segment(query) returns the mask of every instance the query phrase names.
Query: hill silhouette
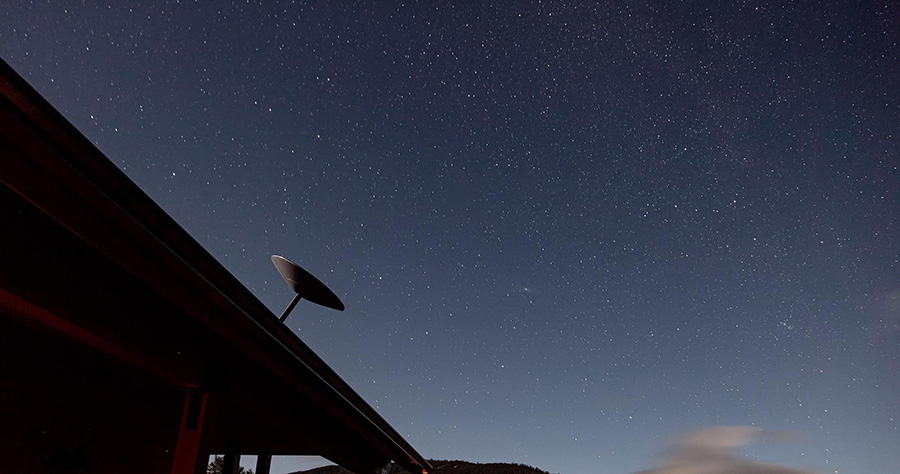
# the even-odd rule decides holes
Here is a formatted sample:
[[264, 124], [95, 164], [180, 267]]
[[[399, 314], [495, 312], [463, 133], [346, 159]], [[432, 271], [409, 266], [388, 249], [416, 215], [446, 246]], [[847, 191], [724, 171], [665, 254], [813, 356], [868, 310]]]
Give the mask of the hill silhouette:
[[[453, 460], [428, 460], [434, 468], [432, 474], [549, 474], [548, 472], [527, 465], [512, 463], [475, 463]], [[331, 465], [303, 471], [298, 471], [291, 474], [353, 474], [352, 472], [339, 466]], [[412, 474], [396, 464], [392, 464], [388, 474]]]

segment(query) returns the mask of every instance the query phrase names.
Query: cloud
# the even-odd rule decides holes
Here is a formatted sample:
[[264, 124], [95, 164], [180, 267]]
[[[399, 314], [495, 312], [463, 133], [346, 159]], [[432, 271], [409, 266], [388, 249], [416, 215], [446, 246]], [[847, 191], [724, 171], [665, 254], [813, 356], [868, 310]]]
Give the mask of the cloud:
[[723, 426], [710, 428], [685, 434], [679, 437], [667, 454], [661, 467], [644, 471], [637, 474], [816, 474], [811, 471], [750, 461], [730, 454], [729, 449], [738, 447], [760, 438], [787, 440], [794, 437], [788, 433], [765, 431], [754, 427], [738, 426]]

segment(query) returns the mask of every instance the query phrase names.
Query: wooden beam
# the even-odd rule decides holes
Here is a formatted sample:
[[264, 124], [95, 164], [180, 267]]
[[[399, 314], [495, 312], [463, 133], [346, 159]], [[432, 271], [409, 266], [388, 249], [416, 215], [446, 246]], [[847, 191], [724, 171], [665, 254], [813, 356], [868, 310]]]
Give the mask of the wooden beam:
[[171, 474], [196, 474], [201, 459], [200, 446], [201, 438], [206, 412], [208, 397], [208, 393], [192, 391], [186, 394], [180, 429]]

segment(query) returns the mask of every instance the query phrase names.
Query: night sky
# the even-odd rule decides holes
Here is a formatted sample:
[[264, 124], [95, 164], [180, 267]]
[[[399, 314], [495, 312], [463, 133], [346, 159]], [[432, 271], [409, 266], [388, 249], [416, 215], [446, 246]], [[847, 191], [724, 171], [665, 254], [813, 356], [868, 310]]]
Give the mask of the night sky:
[[[788, 433], [736, 450], [747, 459], [826, 473], [896, 474], [900, 455], [900, 5], [894, 2], [674, 2], [424, 2], [72, 2], [6, 0], [0, 8], [0, 55], [277, 315], [293, 296], [268, 258], [281, 253], [327, 282], [348, 307], [342, 314], [302, 302], [286, 323], [426, 457], [522, 463], [565, 474], [626, 474], [659, 466], [675, 438], [711, 426], [741, 426]], [[727, 428], [740, 434], [730, 446], [743, 444], [747, 428]], [[281, 461], [280, 470], [300, 466], [298, 461]]]

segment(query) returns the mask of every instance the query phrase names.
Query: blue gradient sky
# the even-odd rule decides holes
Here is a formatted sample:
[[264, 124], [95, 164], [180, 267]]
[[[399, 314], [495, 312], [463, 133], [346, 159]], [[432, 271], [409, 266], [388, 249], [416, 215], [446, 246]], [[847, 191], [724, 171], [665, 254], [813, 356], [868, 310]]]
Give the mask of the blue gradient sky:
[[581, 2], [111, 2], [112, 6], [70, 2], [13, 0], [0, 6], [0, 55], [278, 315], [292, 296], [268, 259], [274, 252], [292, 259], [325, 281], [347, 304], [343, 314], [301, 304], [287, 323], [426, 457], [526, 463], [552, 472], [622, 474], [650, 468], [673, 435], [713, 425], [749, 425], [799, 434], [794, 443], [763, 441], [740, 451], [751, 459], [838, 473], [893, 474], [900, 463], [900, 81], [900, 9], [893, 3], [680, 2], [666, 5]]

